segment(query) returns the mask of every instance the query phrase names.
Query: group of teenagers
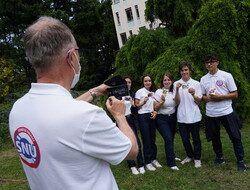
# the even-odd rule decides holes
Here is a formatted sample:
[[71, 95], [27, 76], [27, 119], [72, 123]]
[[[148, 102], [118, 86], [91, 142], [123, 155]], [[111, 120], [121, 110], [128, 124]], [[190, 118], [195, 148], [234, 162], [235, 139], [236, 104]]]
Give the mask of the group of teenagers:
[[[134, 93], [131, 88], [133, 80], [129, 77], [124, 77], [130, 91], [130, 96], [122, 97], [125, 103], [126, 107], [125, 115], [128, 123], [133, 130], [137, 139], [139, 150], [137, 158], [137, 166], [135, 160], [127, 160], [129, 167], [134, 175], [145, 174], [145, 170], [153, 171], [162, 166], [157, 160], [156, 130], [158, 130], [164, 140], [167, 165], [173, 170], [179, 170], [176, 164], [176, 160], [180, 160], [182, 165], [193, 161], [195, 168], [201, 168], [201, 156], [200, 123], [202, 116], [198, 105], [204, 100], [206, 103], [205, 132], [207, 140], [212, 142], [213, 149], [215, 153], [214, 165], [219, 165], [225, 163], [220, 136], [220, 123], [224, 126], [233, 145], [234, 151], [237, 161], [237, 167], [238, 171], [245, 171], [246, 167], [244, 160], [244, 149], [242, 144], [240, 131], [241, 125], [239, 118], [232, 107], [232, 100], [238, 97], [237, 87], [231, 74], [218, 68], [219, 63], [219, 59], [216, 54], [212, 53], [204, 57], [205, 66], [208, 71], [206, 75], [201, 78], [200, 82], [191, 78], [192, 68], [190, 62], [180, 62], [179, 69], [181, 79], [175, 81], [172, 74], [167, 72], [162, 77], [160, 83], [160, 88], [156, 90], [154, 81], [151, 75], [147, 74], [142, 77], [142, 88], [138, 90]], [[186, 158], [181, 161], [175, 154], [174, 149], [174, 139], [177, 123], [179, 127], [179, 131], [186, 154]], [[138, 136], [137, 123], [138, 121], [142, 144]]]

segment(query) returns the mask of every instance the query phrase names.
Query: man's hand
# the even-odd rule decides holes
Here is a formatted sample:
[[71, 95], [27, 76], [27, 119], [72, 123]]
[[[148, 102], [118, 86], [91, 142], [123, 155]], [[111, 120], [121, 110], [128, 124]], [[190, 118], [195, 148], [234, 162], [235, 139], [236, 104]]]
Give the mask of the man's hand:
[[222, 95], [218, 94], [209, 94], [209, 97], [210, 101], [218, 102], [224, 99]]
[[188, 91], [192, 96], [195, 94], [195, 89], [193, 88], [189, 88]]
[[108, 98], [106, 102], [106, 105], [108, 110], [112, 115], [115, 118], [119, 116], [121, 116], [125, 114], [125, 110], [126, 108], [124, 102], [117, 99], [113, 96], [112, 96]]

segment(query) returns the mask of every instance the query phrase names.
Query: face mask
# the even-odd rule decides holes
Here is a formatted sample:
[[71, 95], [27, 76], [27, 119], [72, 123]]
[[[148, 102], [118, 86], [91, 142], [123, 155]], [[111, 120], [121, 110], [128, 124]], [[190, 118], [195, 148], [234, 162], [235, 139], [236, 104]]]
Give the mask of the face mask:
[[74, 72], [74, 76], [71, 86], [71, 88], [75, 88], [74, 87], [77, 83], [79, 80], [80, 76], [81, 66], [79, 61], [75, 53], [75, 52], [72, 53], [75, 55], [78, 65], [79, 69], [78, 73], [76, 73], [74, 67], [72, 67], [72, 68]]

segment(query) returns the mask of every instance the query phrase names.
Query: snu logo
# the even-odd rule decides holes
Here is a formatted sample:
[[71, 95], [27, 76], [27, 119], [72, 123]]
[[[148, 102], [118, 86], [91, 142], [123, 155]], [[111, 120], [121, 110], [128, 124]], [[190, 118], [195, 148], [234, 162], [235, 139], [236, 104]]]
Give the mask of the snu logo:
[[21, 159], [24, 163], [32, 168], [36, 168], [39, 166], [40, 160], [41, 159], [39, 147], [34, 137], [30, 131], [26, 128], [25, 127], [21, 127], [17, 129], [14, 134], [14, 141], [17, 152], [18, 152]]

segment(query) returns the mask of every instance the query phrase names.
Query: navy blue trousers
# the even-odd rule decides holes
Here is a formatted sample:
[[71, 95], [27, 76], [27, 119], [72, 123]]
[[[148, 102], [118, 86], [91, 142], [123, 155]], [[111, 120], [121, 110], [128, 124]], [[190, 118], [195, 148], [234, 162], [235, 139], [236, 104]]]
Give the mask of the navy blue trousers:
[[[183, 123], [179, 123], [179, 127], [180, 133], [182, 139], [183, 145], [185, 149], [187, 156], [196, 160], [200, 160], [201, 156], [201, 143], [199, 131], [200, 127], [200, 122], [196, 122], [196, 123], [189, 124]], [[193, 148], [190, 141], [190, 134], [192, 135], [193, 144]]]
[[[138, 136], [136, 119], [134, 115], [128, 115], [130, 116], [126, 116], [127, 121], [130, 126], [132, 129], [136, 137], [138, 145], [139, 152], [138, 153], [137, 160], [138, 168], [142, 167], [143, 166], [144, 166], [143, 156], [142, 155], [141, 144], [140, 140]], [[129, 168], [130, 167], [131, 169], [131, 167], [135, 167], [136, 166], [136, 162], [133, 160], [127, 160]]]
[[220, 123], [223, 125], [225, 129], [228, 134], [231, 141], [233, 145], [235, 155], [237, 159], [237, 161], [239, 161], [243, 160], [244, 156], [244, 150], [241, 139], [240, 129], [241, 125], [238, 120], [237, 116], [235, 112], [232, 112], [231, 114], [223, 116], [217, 117], [212, 117], [206, 116], [206, 130], [205, 130], [208, 141], [212, 140], [213, 149], [215, 153], [217, 158], [223, 157], [222, 144], [220, 138]]
[[156, 159], [157, 151], [157, 147], [155, 143], [156, 139], [156, 127], [155, 123], [156, 123], [154, 119], [150, 119], [151, 115], [151, 113], [147, 113], [145, 114], [138, 114], [138, 118], [139, 126], [142, 138], [143, 146], [143, 152], [145, 163], [145, 164], [149, 164], [152, 161]]
[[157, 118], [157, 128], [162, 137], [163, 137], [165, 145], [165, 152], [166, 156], [167, 164], [169, 167], [176, 166], [174, 148], [174, 137], [176, 130], [176, 113], [173, 114], [169, 116], [169, 115], [158, 114], [156, 120]]

